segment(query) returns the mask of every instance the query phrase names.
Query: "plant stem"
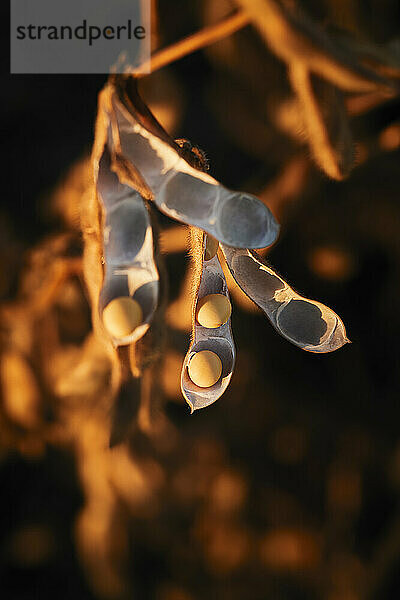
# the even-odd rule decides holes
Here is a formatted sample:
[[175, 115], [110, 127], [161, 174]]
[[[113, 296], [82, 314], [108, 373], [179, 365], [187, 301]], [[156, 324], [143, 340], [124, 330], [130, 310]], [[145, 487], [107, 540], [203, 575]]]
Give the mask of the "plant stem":
[[[196, 33], [185, 38], [174, 44], [155, 53], [151, 58], [149, 62], [143, 65], [144, 70], [149, 67], [151, 72], [158, 70], [183, 57], [200, 49], [210, 45], [230, 35], [249, 24], [250, 20], [248, 16], [244, 11], [240, 11], [218, 23], [207, 27]], [[146, 74], [143, 73], [138, 75], [140, 78]]]

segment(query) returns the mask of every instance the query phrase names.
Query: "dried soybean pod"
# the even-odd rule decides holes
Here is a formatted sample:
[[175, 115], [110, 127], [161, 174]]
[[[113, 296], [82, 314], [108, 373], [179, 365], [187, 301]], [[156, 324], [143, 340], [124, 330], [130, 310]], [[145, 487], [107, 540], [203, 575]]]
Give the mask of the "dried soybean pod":
[[[261, 248], [272, 244], [277, 238], [279, 227], [272, 214], [266, 206], [253, 195], [229, 190], [209, 175], [193, 167], [181, 156], [182, 151], [163, 131], [159, 132], [156, 126], [150, 127], [149, 121], [152, 116], [147, 109], [146, 119], [121, 90], [117, 90], [111, 81], [102, 92], [100, 102], [110, 117], [112, 137], [110, 146], [113, 154], [113, 160], [121, 182], [131, 185], [140, 190], [147, 188], [151, 192], [149, 197], [154, 201], [158, 209], [173, 219], [202, 229], [224, 243], [239, 247]], [[137, 92], [134, 97], [139, 104]]]
[[[230, 381], [233, 371], [236, 353], [231, 330], [230, 316], [220, 327], [210, 328], [202, 326], [196, 319], [196, 308], [203, 298], [212, 295], [222, 295], [230, 306], [229, 294], [225, 278], [217, 256], [216, 255], [208, 261], [204, 261], [204, 233], [197, 229], [192, 231], [192, 247], [195, 273], [194, 280], [193, 328], [191, 345], [184, 359], [181, 376], [181, 386], [182, 392], [192, 411], [208, 406], [217, 400], [225, 391]], [[221, 364], [221, 373], [219, 373], [219, 360]]]
[[229, 300], [225, 295], [219, 294], [210, 294], [200, 299], [197, 304], [196, 317], [197, 322], [204, 327], [211, 328], [217, 328], [227, 322], [231, 315], [231, 305]]
[[[138, 383], [143, 373], [159, 356], [161, 326], [159, 322], [163, 312], [160, 301], [159, 286], [158, 252], [153, 250], [157, 240], [153, 236], [150, 218], [153, 206], [145, 206], [143, 199], [137, 189], [127, 185], [118, 177], [115, 162], [109, 106], [100, 97], [99, 102], [94, 144], [92, 154], [94, 177], [93, 193], [81, 204], [81, 222], [85, 240], [84, 253], [84, 273], [92, 307], [92, 321], [97, 334], [96, 338], [107, 351], [111, 362], [110, 384], [112, 395], [116, 398], [118, 393], [124, 395], [132, 382]], [[117, 323], [120, 329], [107, 332], [103, 318], [103, 310], [115, 306], [115, 302], [124, 301], [131, 305], [140, 306], [140, 310], [129, 316], [127, 329], [121, 329], [121, 322]], [[148, 198], [147, 189], [143, 185], [143, 195]], [[134, 315], [137, 322], [131, 321]], [[141, 324], [135, 327], [140, 320]]]
[[127, 185], [121, 184], [117, 176], [111, 169], [111, 159], [106, 146], [98, 164], [97, 183], [98, 195], [103, 207], [103, 242], [105, 275], [99, 299], [99, 309], [104, 328], [111, 338], [115, 346], [131, 344], [141, 338], [147, 332], [157, 306], [159, 291], [159, 276], [154, 256], [154, 248], [152, 228], [148, 211], [139, 193]]
[[265, 313], [277, 331], [287, 339], [304, 350], [319, 353], [331, 352], [339, 348], [348, 342], [344, 325], [338, 315], [329, 308], [318, 302], [310, 300], [299, 295], [252, 250], [233, 248], [221, 246], [229, 269], [235, 280], [242, 289]]

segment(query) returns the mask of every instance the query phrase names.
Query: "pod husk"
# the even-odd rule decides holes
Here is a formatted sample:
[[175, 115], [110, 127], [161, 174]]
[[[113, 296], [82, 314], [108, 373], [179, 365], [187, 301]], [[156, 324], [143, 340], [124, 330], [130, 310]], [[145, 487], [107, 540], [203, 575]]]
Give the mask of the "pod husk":
[[[224, 324], [217, 328], [207, 328], [200, 325], [196, 320], [196, 305], [201, 298], [210, 294], [224, 294], [229, 300], [229, 294], [225, 278], [217, 255], [208, 261], [204, 261], [204, 234], [197, 229], [192, 234], [192, 256], [194, 264], [193, 290], [194, 296], [192, 304], [193, 312], [193, 324], [191, 344], [184, 360], [181, 375], [181, 388], [183, 395], [191, 408], [191, 412], [210, 405], [220, 398], [229, 385], [233, 372], [235, 362], [236, 352], [231, 329], [231, 318]], [[191, 358], [195, 353], [204, 350], [209, 350], [215, 353], [220, 357], [222, 364], [222, 374], [218, 382], [208, 388], [203, 388], [194, 384], [189, 377], [187, 367]]]
[[243, 249], [235, 249], [221, 245], [226, 262], [233, 277], [242, 290], [261, 308], [277, 331], [290, 342], [307, 351], [318, 353], [332, 352], [349, 342], [346, 335], [344, 324], [336, 313], [324, 305], [316, 301], [310, 300], [298, 294], [264, 261], [253, 250]]
[[142, 308], [143, 321], [132, 334], [123, 338], [112, 337], [114, 346], [125, 345], [135, 342], [145, 334], [149, 327], [158, 303], [159, 287], [159, 274], [155, 263], [152, 227], [147, 209], [139, 193], [125, 185], [121, 185], [117, 177], [110, 169], [110, 164], [107, 160], [107, 149], [100, 162], [97, 189], [103, 208], [104, 225], [103, 232], [104, 263], [105, 275], [99, 298], [99, 310], [101, 314], [105, 307], [112, 299], [123, 296], [129, 296], [136, 300]]
[[259, 200], [250, 194], [231, 191], [199, 169], [193, 151], [191, 164], [188, 163], [188, 151], [168, 138], [166, 133], [159, 126], [148, 110], [143, 108], [136, 89], [128, 98], [123, 86], [118, 87], [111, 81], [100, 94], [100, 111], [107, 115], [110, 122], [110, 145], [112, 169], [116, 172], [121, 183], [127, 184], [137, 190], [144, 198], [153, 200], [158, 209], [169, 217], [192, 226], [199, 227], [225, 243], [233, 246], [259, 248], [272, 244], [277, 238], [279, 227], [269, 209]]

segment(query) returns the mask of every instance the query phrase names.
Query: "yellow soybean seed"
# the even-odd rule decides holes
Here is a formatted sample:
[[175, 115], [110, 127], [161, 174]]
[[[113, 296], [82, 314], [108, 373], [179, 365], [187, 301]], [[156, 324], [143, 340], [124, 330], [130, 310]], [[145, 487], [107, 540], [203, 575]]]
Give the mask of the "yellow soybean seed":
[[118, 338], [122, 338], [132, 334], [135, 329], [140, 325], [143, 319], [143, 313], [140, 304], [135, 300], [129, 297], [119, 297], [112, 300], [105, 308], [102, 316], [104, 325], [108, 333], [112, 336]]
[[198, 301], [196, 313], [196, 318], [199, 324], [207, 328], [217, 328], [227, 322], [231, 315], [231, 305], [229, 299], [225, 296], [221, 294], [211, 294], [202, 298]]
[[221, 376], [222, 372], [222, 362], [218, 355], [211, 351], [207, 350], [203, 350], [193, 355], [188, 364], [188, 373], [190, 378], [197, 386], [207, 388], [215, 384]]
[[208, 234], [207, 233], [206, 238], [205, 251], [204, 258], [206, 261], [210, 260], [216, 255], [218, 248], [219, 242], [213, 237]]

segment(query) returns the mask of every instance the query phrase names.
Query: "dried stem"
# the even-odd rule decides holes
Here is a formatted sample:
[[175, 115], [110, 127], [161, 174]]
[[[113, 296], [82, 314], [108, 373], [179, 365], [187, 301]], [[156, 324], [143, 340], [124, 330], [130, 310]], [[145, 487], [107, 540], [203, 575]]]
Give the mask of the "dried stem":
[[246, 26], [250, 22], [250, 18], [244, 11], [240, 11], [216, 24], [209, 26], [194, 34], [185, 38], [174, 44], [155, 53], [151, 58], [149, 62], [143, 65], [144, 70], [150, 66], [151, 73], [156, 71], [185, 56], [210, 45], [230, 35]]
[[242, 9], [248, 12], [254, 24], [267, 44], [278, 57], [290, 64], [301, 61], [308, 70], [328, 80], [346, 91], [365, 92], [381, 89], [389, 91], [393, 83], [380, 76], [377, 72], [366, 67], [359, 62], [356, 54], [337, 44], [333, 38], [329, 37], [323, 29], [302, 13], [277, 0], [236, 0]]
[[342, 95], [340, 91], [328, 81], [315, 77], [313, 82], [312, 77], [306, 66], [300, 62], [293, 62], [289, 69], [289, 77], [300, 104], [307, 136], [315, 161], [326, 174], [336, 180], [340, 180], [347, 176], [353, 164], [353, 149], [350, 129]]

